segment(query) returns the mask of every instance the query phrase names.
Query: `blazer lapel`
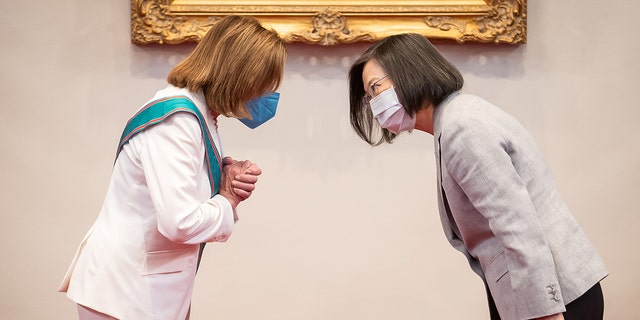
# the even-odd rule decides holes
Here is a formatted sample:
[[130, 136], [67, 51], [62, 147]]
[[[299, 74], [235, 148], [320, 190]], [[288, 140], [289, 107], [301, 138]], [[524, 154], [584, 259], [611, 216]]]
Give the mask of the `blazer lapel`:
[[465, 254], [466, 250], [464, 244], [454, 230], [458, 228], [457, 227], [450, 212], [449, 204], [447, 202], [446, 195], [443, 186], [443, 173], [446, 169], [445, 167], [443, 171], [441, 148], [442, 128], [442, 117], [445, 109], [448, 104], [458, 93], [454, 93], [439, 105], [435, 108], [433, 117], [434, 125], [434, 149], [437, 172], [437, 188], [438, 208], [442, 226], [447, 239], [453, 247]]

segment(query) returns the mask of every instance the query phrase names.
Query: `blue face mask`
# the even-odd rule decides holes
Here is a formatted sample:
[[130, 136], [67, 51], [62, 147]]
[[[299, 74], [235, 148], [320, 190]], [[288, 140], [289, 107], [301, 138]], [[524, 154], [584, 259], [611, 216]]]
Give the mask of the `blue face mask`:
[[253, 99], [249, 101], [244, 105], [251, 116], [251, 119], [247, 118], [239, 118], [238, 120], [240, 121], [248, 127], [252, 129], [257, 127], [266, 122], [275, 116], [277, 105], [279, 100], [280, 94], [276, 92], [272, 92], [263, 96]]

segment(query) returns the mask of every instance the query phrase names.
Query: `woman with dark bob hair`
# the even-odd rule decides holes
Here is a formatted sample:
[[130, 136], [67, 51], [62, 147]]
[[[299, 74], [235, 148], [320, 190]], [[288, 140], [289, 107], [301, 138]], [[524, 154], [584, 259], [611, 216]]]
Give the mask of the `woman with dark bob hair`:
[[196, 272], [205, 242], [224, 242], [230, 237], [237, 219], [236, 207], [251, 195], [262, 170], [249, 160], [239, 161], [223, 156], [217, 124], [218, 116], [237, 118], [253, 129], [274, 115], [279, 95], [275, 91], [281, 82], [286, 56], [285, 44], [275, 31], [266, 29], [254, 18], [228, 15], [215, 23], [187, 58], [176, 66], [168, 75], [169, 86], [159, 91], [135, 113], [126, 125], [119, 144], [111, 179], [101, 211], [83, 240], [59, 289], [76, 303], [80, 319], [188, 319]]
[[363, 140], [372, 145], [392, 142], [399, 133], [415, 129], [433, 135], [437, 169], [438, 205], [444, 232], [451, 245], [466, 256], [473, 271], [479, 275], [486, 285], [491, 319], [576, 319], [587, 320], [603, 318], [604, 302], [600, 281], [608, 275], [603, 262], [561, 198], [551, 173], [530, 134], [512, 117], [490, 103], [474, 95], [462, 93], [463, 79], [456, 67], [449, 63], [425, 37], [417, 34], [402, 34], [383, 39], [364, 52], [351, 68], [349, 75], [350, 115], [352, 127]]

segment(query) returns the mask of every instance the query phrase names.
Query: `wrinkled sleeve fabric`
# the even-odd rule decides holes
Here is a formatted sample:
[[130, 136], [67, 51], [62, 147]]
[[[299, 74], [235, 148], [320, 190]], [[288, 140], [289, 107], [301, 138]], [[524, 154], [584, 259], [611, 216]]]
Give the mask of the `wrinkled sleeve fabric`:
[[505, 255], [515, 299], [520, 316], [528, 319], [565, 311], [563, 302], [549, 299], [547, 293], [547, 286], [558, 282], [552, 255], [528, 192], [526, 184], [521, 178], [513, 164], [510, 154], [513, 150], [508, 137], [485, 119], [471, 117], [467, 117], [462, 120], [449, 124], [442, 136], [442, 159], [447, 163], [447, 171], [462, 189], [477, 211], [481, 213], [488, 222], [490, 229], [505, 247]]
[[205, 148], [199, 122], [193, 115], [182, 112], [170, 116], [161, 123], [150, 128], [141, 133], [143, 140], [139, 143], [141, 163], [157, 217], [158, 231], [172, 241], [187, 244], [194, 244], [217, 241], [222, 242], [228, 239], [234, 227], [233, 209], [228, 200], [219, 194], [210, 198], [211, 191], [209, 185], [207, 166], [205, 162]]

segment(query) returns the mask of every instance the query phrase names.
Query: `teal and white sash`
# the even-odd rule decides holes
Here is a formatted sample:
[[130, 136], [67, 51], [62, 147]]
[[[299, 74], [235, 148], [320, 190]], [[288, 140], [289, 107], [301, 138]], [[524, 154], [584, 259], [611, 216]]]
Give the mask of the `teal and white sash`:
[[[189, 99], [184, 96], [172, 96], [153, 101], [146, 105], [131, 118], [127, 123], [121, 137], [116, 154], [116, 160], [124, 145], [138, 133], [152, 126], [160, 123], [172, 115], [179, 112], [187, 112], [192, 114], [198, 119], [201, 129], [205, 146], [205, 159], [209, 165], [207, 166], [211, 188], [211, 196], [218, 194], [221, 181], [221, 174], [222, 160], [213, 140], [205, 120], [203, 116], [195, 104]], [[205, 244], [204, 242], [200, 246], [197, 266], [199, 266]]]

